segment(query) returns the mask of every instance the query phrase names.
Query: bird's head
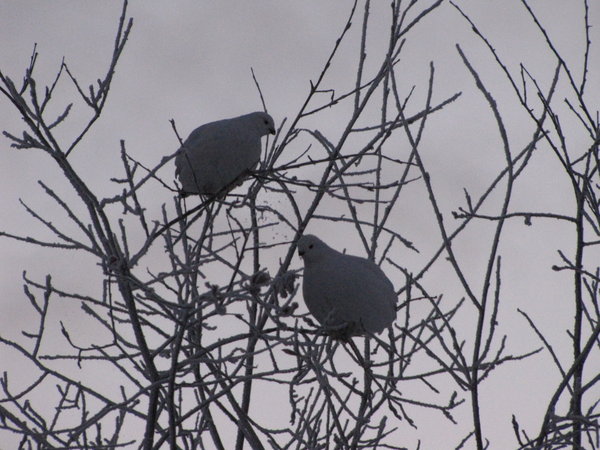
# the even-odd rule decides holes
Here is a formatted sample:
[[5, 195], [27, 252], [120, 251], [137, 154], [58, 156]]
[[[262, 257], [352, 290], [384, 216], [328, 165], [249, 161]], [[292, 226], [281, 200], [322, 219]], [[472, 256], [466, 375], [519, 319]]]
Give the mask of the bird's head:
[[322, 241], [314, 235], [307, 234], [303, 236], [298, 240], [297, 247], [299, 256], [303, 259], [305, 264], [308, 264], [319, 260], [331, 249]]
[[270, 115], [265, 112], [258, 112], [251, 114], [254, 120], [255, 118], [257, 126], [258, 125], [262, 135], [271, 134], [275, 134], [276, 131], [273, 119]]

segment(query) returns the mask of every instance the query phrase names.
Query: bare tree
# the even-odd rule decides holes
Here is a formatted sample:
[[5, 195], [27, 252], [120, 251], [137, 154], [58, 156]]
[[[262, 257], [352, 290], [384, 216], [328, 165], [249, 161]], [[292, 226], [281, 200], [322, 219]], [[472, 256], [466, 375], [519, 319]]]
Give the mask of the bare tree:
[[[422, 432], [413, 416], [423, 409], [456, 424], [455, 408], [469, 404], [471, 420], [454, 445], [458, 447], [489, 448], [479, 386], [500, 364], [548, 351], [562, 376], [537, 430], [524, 430], [514, 415], [515, 448], [598, 448], [598, 374], [590, 366], [600, 347], [599, 268], [592, 257], [600, 231], [597, 193], [599, 124], [586, 93], [591, 44], [588, 5], [584, 2], [586, 41], [579, 78], [555, 48], [550, 35], [527, 2], [522, 4], [556, 58], [556, 71], [550, 85], [544, 85], [524, 67], [514, 75], [465, 10], [454, 6], [486, 46], [513, 88], [516, 101], [531, 117], [531, 134], [516, 146], [490, 87], [486, 85], [466, 50], [457, 45], [457, 54], [496, 123], [505, 163], [478, 196], [466, 191], [451, 220], [445, 217], [422, 147], [431, 119], [460, 104], [461, 92], [437, 99], [435, 63], [430, 62], [428, 81], [408, 89], [399, 83], [404, 47], [414, 30], [441, 6], [443, 1], [387, 4], [390, 25], [387, 46], [377, 54], [366, 52], [373, 10], [382, 4], [356, 0], [349, 9], [347, 21], [299, 110], [280, 123], [275, 139], [266, 143], [261, 164], [234, 194], [182, 201], [172, 180], [172, 153], [156, 164], [136, 160], [121, 140], [122, 174], [112, 179], [122, 190], [116, 197], [94, 192], [73, 166], [70, 157], [104, 110], [113, 76], [133, 26], [125, 0], [107, 73], [86, 89], [64, 60], [55, 78], [48, 83], [35, 76], [37, 48], [19, 85], [0, 70], [0, 91], [23, 119], [23, 132], [3, 132], [16, 149], [45, 152], [60, 169], [79, 199], [70, 203], [40, 181], [44, 193], [65, 213], [66, 221], [58, 225], [24, 204], [29, 214], [52, 232], [54, 241], [4, 231], [0, 235], [29, 244], [84, 253], [94, 258], [103, 281], [96, 297], [55, 285], [50, 273], [43, 281], [24, 275], [24, 289], [38, 325], [19, 342], [0, 336], [0, 342], [25, 356], [37, 369], [26, 389], [15, 392], [4, 372], [0, 402], [0, 429], [20, 436], [20, 448], [244, 448], [406, 448], [398, 431], [408, 426]], [[343, 341], [333, 339], [299, 308], [298, 271], [291, 266], [297, 241], [309, 224], [334, 225], [362, 244], [365, 254], [393, 274], [399, 297], [399, 319], [384, 335]], [[498, 314], [502, 300], [502, 246], [507, 222], [517, 218], [532, 226], [539, 219], [572, 223], [574, 250], [560, 251], [564, 264], [554, 270], [573, 272], [573, 325], [571, 332], [572, 360], [562, 362], [526, 310], [521, 312], [540, 338], [543, 346], [518, 355], [507, 349]], [[573, 188], [573, 216], [547, 211], [514, 211], [511, 206], [515, 183], [528, 174], [534, 152], [544, 144], [553, 150]], [[436, 220], [437, 235], [431, 237], [433, 249], [418, 272], [406, 270], [397, 254], [421, 251], [401, 231], [397, 220], [403, 198], [417, 185]], [[72, 335], [69, 320], [59, 322], [68, 347], [50, 354], [43, 351], [51, 302], [73, 300], [111, 336], [105, 342], [83, 348]], [[60, 102], [54, 89], [65, 77], [91, 112], [87, 123], [72, 141], [62, 142], [55, 131], [69, 122], [71, 105], [52, 118], [48, 107]], [[466, 257], [455, 252], [455, 242], [480, 221], [493, 224], [482, 280], [464, 271]], [[359, 44], [353, 86], [345, 89], [327, 83], [341, 46], [354, 33]], [[458, 298], [427, 286], [426, 275], [448, 261], [462, 292]], [[150, 217], [139, 195], [153, 182], [173, 191], [172, 203], [163, 205], [161, 217]], [[59, 363], [75, 361], [80, 367], [95, 367], [119, 385], [120, 397], [103, 394], [98, 378], [80, 379]], [[563, 115], [573, 115], [588, 137], [588, 148], [569, 148], [569, 130], [561, 124]], [[279, 423], [264, 410], [265, 392], [289, 401]], [[328, 133], [310, 124], [333, 113], [344, 125], [337, 133]], [[59, 392], [56, 404], [33, 401], [36, 392], [45, 392], [51, 385]], [[465, 329], [456, 318], [465, 313], [475, 326]], [[561, 80], [570, 94], [557, 99]]]
[[[513, 425], [520, 448], [597, 448], [599, 444], [598, 407], [598, 383], [597, 366], [584, 378], [584, 371], [594, 349], [598, 350], [600, 328], [599, 324], [598, 281], [599, 268], [593, 257], [599, 229], [597, 192], [599, 128], [598, 112], [591, 109], [586, 89], [589, 83], [591, 46], [589, 9], [587, 1], [581, 5], [585, 36], [584, 45], [577, 61], [581, 68], [577, 71], [567, 63], [554, 44], [554, 40], [532, 7], [524, 0], [523, 9], [529, 14], [533, 25], [543, 36], [556, 61], [556, 68], [551, 83], [545, 87], [523, 64], [517, 74], [512, 73], [495, 50], [492, 43], [479, 31], [476, 25], [460, 7], [455, 5], [486, 45], [514, 89], [515, 95], [522, 108], [529, 113], [532, 125], [532, 139], [515, 157], [510, 148], [502, 118], [496, 107], [495, 101], [460, 48], [459, 53], [494, 112], [505, 147], [507, 162], [505, 177], [507, 181], [505, 206], [499, 215], [486, 217], [478, 214], [468, 199], [468, 205], [455, 217], [491, 220], [498, 222], [498, 238], [503, 224], [508, 219], [521, 218], [531, 227], [533, 217], [562, 221], [573, 224], [573, 253], [558, 249], [564, 265], [552, 267], [555, 271], [568, 270], [573, 273], [573, 326], [569, 335], [572, 348], [572, 361], [560, 361], [549, 338], [545, 337], [536, 327], [534, 318], [521, 311], [553, 359], [563, 379], [549, 400], [547, 410], [536, 436], [521, 429], [517, 420], [513, 415]], [[526, 172], [533, 153], [543, 141], [552, 149], [573, 189], [573, 214], [569, 216], [548, 212], [533, 211], [521, 212], [510, 211], [508, 207], [512, 186], [517, 178]], [[590, 145], [586, 148], [571, 148], [568, 143], [569, 135], [575, 136], [583, 131]], [[565, 128], [561, 123], [568, 120], [569, 116], [576, 118], [580, 128], [572, 127]], [[567, 399], [564, 414], [557, 410], [560, 398]], [[473, 401], [474, 415], [477, 418], [476, 401]], [[566, 87], [557, 94], [561, 82]], [[478, 449], [483, 443], [478, 436]]]

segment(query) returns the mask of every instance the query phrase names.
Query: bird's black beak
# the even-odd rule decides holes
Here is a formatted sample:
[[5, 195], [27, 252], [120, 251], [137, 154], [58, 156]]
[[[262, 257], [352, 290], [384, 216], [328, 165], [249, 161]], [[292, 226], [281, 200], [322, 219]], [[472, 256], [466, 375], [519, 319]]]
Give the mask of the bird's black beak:
[[300, 257], [304, 257], [303, 256], [305, 252], [300, 250], [298, 250], [298, 253]]
[[275, 128], [269, 128], [269, 133], [274, 135], [276, 132]]

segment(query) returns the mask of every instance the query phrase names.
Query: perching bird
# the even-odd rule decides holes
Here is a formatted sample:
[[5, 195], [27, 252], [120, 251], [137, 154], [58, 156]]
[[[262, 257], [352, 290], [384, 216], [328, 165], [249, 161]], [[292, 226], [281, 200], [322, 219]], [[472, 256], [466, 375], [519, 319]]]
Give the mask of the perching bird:
[[184, 142], [175, 158], [176, 174], [182, 184], [182, 195], [196, 194], [211, 195], [220, 191], [246, 172], [254, 168], [259, 163], [261, 152], [261, 137], [269, 133], [274, 134], [275, 130], [273, 119], [265, 112], [255, 112], [237, 117], [208, 123], [195, 129]]
[[304, 261], [303, 294], [306, 305], [313, 316], [335, 337], [345, 338], [354, 335], [362, 335], [372, 333], [379, 333], [392, 324], [396, 317], [396, 306], [397, 298], [392, 283], [375, 263], [365, 258], [343, 254], [331, 248], [314, 235], [305, 235], [298, 240], [298, 252]]

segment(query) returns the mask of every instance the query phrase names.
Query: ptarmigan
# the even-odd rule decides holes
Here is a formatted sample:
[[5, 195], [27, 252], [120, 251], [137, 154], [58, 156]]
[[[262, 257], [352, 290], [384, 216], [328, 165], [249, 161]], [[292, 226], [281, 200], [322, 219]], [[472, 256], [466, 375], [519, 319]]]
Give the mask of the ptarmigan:
[[298, 240], [298, 252], [304, 261], [303, 294], [306, 305], [313, 316], [327, 329], [331, 331], [331, 335], [344, 338], [349, 336], [379, 333], [391, 325], [396, 317], [396, 306], [397, 298], [392, 283], [375, 263], [365, 258], [343, 254], [331, 248], [314, 235], [305, 235]]
[[266, 112], [255, 112], [237, 117], [208, 123], [195, 129], [184, 142], [175, 158], [176, 174], [182, 184], [182, 195], [196, 194], [211, 195], [219, 192], [246, 172], [254, 168], [259, 163], [261, 152], [261, 137], [269, 133], [274, 134], [275, 130], [273, 119]]

